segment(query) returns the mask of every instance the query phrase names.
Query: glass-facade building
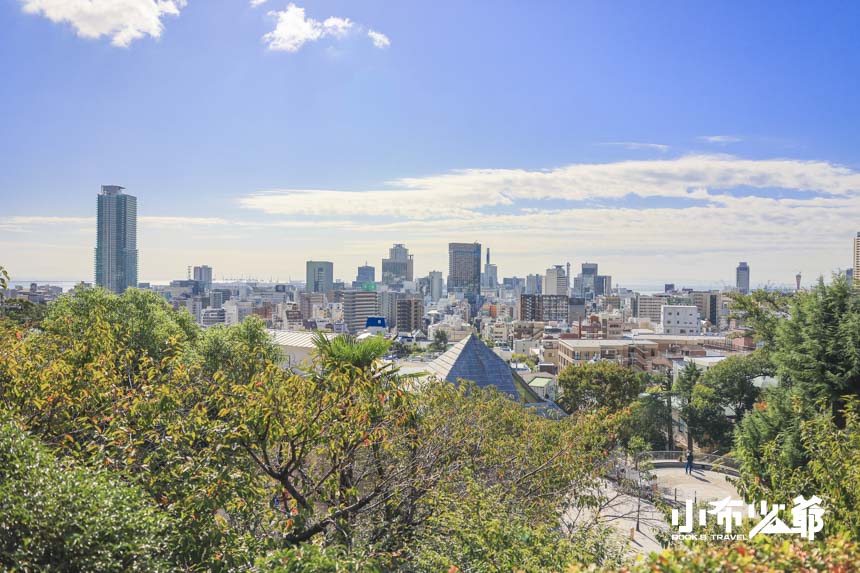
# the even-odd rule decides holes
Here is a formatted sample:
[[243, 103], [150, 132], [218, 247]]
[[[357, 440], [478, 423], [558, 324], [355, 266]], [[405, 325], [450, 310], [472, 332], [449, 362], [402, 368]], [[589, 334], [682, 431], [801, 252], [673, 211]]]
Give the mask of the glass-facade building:
[[124, 193], [124, 187], [110, 185], [103, 186], [97, 200], [97, 244], [95, 250], [95, 281], [97, 285], [118, 294], [129, 288], [135, 288], [138, 283], [137, 216], [137, 197]]
[[465, 294], [467, 299], [471, 301], [480, 293], [481, 275], [481, 245], [477, 243], [449, 243], [449, 259], [448, 292], [460, 292]]

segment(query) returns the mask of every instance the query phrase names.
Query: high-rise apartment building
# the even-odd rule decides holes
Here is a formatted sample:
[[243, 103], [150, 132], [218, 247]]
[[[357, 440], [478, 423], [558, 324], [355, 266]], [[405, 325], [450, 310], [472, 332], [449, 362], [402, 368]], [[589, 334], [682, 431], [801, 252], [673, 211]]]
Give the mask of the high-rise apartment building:
[[670, 297], [667, 295], [639, 295], [635, 300], [634, 314], [636, 318], [649, 320], [654, 325], [659, 324], [662, 319], [662, 306], [668, 304]]
[[854, 257], [852, 277], [854, 286], [860, 288], [860, 232], [858, 232], [854, 240]]
[[124, 188], [119, 186], [105, 185], [98, 196], [97, 229], [97, 245], [95, 251], [95, 283], [115, 293], [122, 293], [128, 288], [136, 287], [138, 282], [137, 217], [137, 198], [123, 192]]
[[448, 291], [464, 293], [469, 299], [480, 292], [481, 262], [481, 244], [477, 243], [449, 243], [449, 258]]
[[414, 280], [413, 269], [413, 255], [409, 254], [408, 249], [402, 244], [396, 244], [389, 249], [389, 258], [382, 258], [382, 283], [389, 285], [394, 285], [401, 284], [405, 281], [410, 282]]
[[313, 293], [329, 293], [334, 289], [333, 268], [333, 263], [325, 261], [307, 261], [306, 266], [306, 284], [305, 291]]
[[521, 294], [519, 301], [519, 320], [526, 321], [545, 321], [568, 322], [570, 318], [570, 300], [568, 296], [564, 295], [533, 295]]
[[562, 295], [567, 296], [569, 293], [569, 278], [563, 265], [556, 265], [552, 268], [546, 270], [543, 286], [543, 294], [548, 295]]
[[736, 269], [736, 289], [742, 294], [748, 294], [750, 290], [750, 269], [747, 262], [740, 262]]
[[423, 302], [419, 299], [412, 296], [407, 298], [402, 298], [396, 301], [396, 318], [395, 325], [399, 332], [411, 332], [423, 328], [423, 317], [424, 311]]
[[204, 292], [208, 292], [211, 288], [213, 280], [213, 276], [212, 267], [205, 265], [193, 267], [193, 280], [198, 281], [201, 285]]
[[379, 301], [378, 292], [370, 290], [352, 290], [343, 292], [343, 310], [344, 322], [346, 323], [350, 333], [355, 334], [360, 332], [365, 328], [368, 317], [379, 315]]
[[399, 291], [388, 290], [379, 293], [378, 302], [378, 315], [385, 318], [387, 326], [394, 327], [397, 321], [397, 301], [407, 296], [407, 294]]

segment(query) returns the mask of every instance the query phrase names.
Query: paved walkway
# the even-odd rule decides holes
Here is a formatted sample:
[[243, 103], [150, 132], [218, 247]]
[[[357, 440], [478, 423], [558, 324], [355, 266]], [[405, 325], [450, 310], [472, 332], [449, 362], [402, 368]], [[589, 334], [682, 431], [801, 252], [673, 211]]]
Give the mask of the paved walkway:
[[728, 496], [738, 497], [737, 491], [733, 484], [726, 480], [726, 475], [721, 473], [695, 469], [691, 475], [685, 474], [684, 468], [668, 467], [658, 467], [650, 471], [657, 479], [658, 486], [673, 491], [677, 491], [677, 500], [682, 503], [688, 499], [700, 501], [722, 499]]
[[[631, 554], [646, 554], [663, 550], [655, 535], [660, 531], [670, 529], [663, 513], [644, 498], [638, 508], [639, 530], [636, 530], [638, 499], [634, 496], [617, 492], [611, 482], [604, 482], [604, 493], [609, 501], [597, 512], [599, 521], [612, 526], [619, 532], [622, 538], [628, 541]], [[722, 499], [727, 496], [738, 497], [735, 487], [726, 480], [725, 474], [702, 470], [694, 470], [693, 475], [687, 475], [682, 467], [657, 467], [649, 472], [656, 477], [656, 482], [667, 501], [672, 501], [677, 494], [677, 501], [683, 504], [686, 500], [707, 501]], [[593, 518], [589, 513], [575, 516], [572, 521], [581, 523]], [[634, 535], [631, 540], [631, 529]]]

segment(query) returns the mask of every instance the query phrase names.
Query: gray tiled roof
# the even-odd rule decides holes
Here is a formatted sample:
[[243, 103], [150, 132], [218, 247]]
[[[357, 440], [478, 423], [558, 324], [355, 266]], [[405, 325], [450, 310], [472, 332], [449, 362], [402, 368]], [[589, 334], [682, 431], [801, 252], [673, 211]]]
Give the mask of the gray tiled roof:
[[470, 380], [480, 387], [492, 386], [509, 395], [518, 402], [530, 403], [542, 401], [525, 383], [517, 379], [516, 375], [507, 363], [475, 336], [469, 335], [433, 361], [427, 364], [427, 370], [440, 379], [456, 384], [458, 380]]
[[431, 370], [440, 378], [453, 383], [460, 379], [473, 381], [480, 387], [494, 385], [501, 391], [518, 396], [518, 392], [513, 380], [509, 366], [482, 342], [471, 335], [466, 337], [429, 364]]

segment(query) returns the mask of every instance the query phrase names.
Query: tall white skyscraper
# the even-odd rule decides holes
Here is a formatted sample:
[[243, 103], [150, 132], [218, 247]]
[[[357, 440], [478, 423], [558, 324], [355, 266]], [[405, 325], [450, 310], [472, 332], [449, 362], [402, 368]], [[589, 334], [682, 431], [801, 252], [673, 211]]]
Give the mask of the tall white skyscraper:
[[111, 185], [105, 185], [98, 196], [97, 207], [97, 244], [95, 250], [95, 281], [97, 285], [118, 294], [137, 286], [138, 280], [137, 219], [137, 197], [126, 194], [123, 187]]

